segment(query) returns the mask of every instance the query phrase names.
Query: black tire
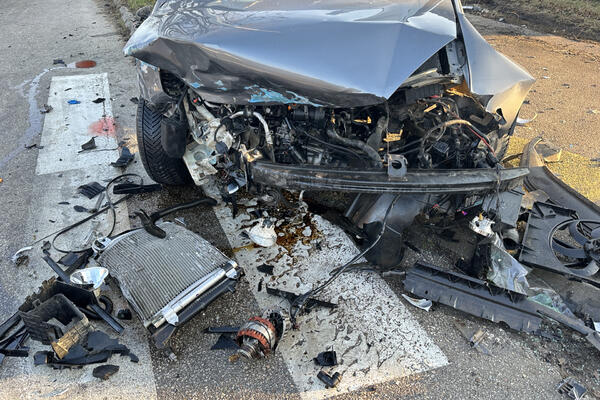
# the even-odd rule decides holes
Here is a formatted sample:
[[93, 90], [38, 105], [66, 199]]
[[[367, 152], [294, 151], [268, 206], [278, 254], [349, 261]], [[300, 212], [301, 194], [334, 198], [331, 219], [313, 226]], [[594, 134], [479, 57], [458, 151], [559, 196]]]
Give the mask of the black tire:
[[166, 185], [184, 185], [191, 182], [191, 177], [187, 168], [182, 159], [169, 157], [165, 152], [161, 144], [161, 122], [163, 115], [152, 110], [146, 105], [143, 99], [139, 99], [136, 122], [136, 128], [137, 138], [140, 156], [144, 167], [149, 176], [158, 183]]

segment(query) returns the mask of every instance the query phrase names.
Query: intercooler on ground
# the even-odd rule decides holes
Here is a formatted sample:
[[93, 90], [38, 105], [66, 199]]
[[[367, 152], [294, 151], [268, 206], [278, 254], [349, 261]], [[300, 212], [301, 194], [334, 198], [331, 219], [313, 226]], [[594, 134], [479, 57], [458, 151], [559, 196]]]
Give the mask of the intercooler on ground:
[[107, 243], [98, 260], [118, 282], [123, 294], [144, 324], [153, 334], [157, 346], [162, 347], [177, 327], [185, 322], [225, 291], [233, 289], [239, 275], [236, 262], [228, 258], [203, 238], [179, 225], [166, 222], [159, 225], [168, 235], [163, 239], [151, 235], [142, 228], [124, 234]]

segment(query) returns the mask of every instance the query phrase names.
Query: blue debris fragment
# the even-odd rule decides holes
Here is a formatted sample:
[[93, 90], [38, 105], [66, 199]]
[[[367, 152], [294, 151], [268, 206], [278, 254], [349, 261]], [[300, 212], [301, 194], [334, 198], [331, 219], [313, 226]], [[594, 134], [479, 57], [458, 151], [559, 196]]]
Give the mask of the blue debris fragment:
[[66, 101], [69, 103], [67, 104], [80, 104], [81, 102], [77, 100], [73, 99], [71, 100]]

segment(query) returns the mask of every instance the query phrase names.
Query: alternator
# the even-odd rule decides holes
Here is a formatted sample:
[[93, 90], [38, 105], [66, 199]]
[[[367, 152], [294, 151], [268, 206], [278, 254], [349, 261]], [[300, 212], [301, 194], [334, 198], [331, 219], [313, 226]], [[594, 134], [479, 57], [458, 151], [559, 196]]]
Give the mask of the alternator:
[[288, 313], [281, 309], [270, 309], [265, 311], [261, 317], [256, 316], [251, 318], [245, 324], [241, 326], [237, 334], [236, 340], [240, 347], [238, 351], [239, 354], [249, 359], [254, 358], [256, 359], [264, 357], [272, 351], [274, 351], [278, 343], [289, 328], [290, 324], [290, 319]]

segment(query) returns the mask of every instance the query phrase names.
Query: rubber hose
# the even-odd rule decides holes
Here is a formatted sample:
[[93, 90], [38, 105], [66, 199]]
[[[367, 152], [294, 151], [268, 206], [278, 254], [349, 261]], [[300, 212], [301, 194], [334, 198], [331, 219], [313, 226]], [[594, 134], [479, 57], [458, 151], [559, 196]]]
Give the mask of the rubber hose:
[[364, 142], [359, 140], [346, 138], [339, 136], [333, 127], [329, 127], [326, 131], [329, 138], [333, 139], [333, 140], [350, 147], [356, 148], [366, 153], [369, 158], [373, 161], [373, 165], [379, 168], [383, 166], [379, 155], [377, 151], [368, 145]]

